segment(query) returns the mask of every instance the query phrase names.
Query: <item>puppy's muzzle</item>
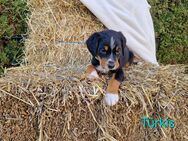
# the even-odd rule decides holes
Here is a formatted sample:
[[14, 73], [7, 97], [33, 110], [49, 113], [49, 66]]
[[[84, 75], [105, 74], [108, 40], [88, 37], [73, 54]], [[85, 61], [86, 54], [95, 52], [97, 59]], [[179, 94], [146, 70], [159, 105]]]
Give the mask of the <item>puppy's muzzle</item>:
[[113, 69], [115, 66], [115, 61], [110, 60], [109, 62], [108, 60], [108, 67], [109, 69]]

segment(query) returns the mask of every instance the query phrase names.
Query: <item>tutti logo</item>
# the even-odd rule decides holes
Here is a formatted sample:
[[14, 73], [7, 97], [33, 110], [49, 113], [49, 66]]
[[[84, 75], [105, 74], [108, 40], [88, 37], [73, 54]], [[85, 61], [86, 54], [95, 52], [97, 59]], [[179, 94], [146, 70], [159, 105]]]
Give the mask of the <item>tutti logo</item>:
[[174, 128], [175, 126], [175, 121], [173, 120], [171, 120], [167, 118], [163, 120], [162, 118], [158, 119], [148, 118], [149, 117], [144, 117], [143, 116], [142, 121], [144, 128], [148, 128], [146, 127], [153, 128], [158, 128], [156, 127], [165, 128]]

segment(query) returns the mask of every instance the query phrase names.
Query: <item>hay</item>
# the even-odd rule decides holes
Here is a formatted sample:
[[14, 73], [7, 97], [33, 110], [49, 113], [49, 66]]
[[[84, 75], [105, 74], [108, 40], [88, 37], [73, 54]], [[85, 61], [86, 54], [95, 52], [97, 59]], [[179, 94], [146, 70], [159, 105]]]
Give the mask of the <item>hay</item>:
[[[86, 40], [91, 33], [104, 29], [104, 26], [98, 21], [96, 19], [86, 7], [81, 4], [81, 2], [72, 0], [64, 1], [57, 1], [53, 0], [51, 1], [43, 0], [37, 1], [39, 0], [32, 0], [29, 2], [30, 11], [32, 12], [30, 18], [28, 22], [31, 32], [30, 33], [29, 38], [26, 44], [27, 48], [26, 52], [27, 56], [26, 60], [31, 64], [40, 64], [41, 62], [45, 62], [58, 63], [62, 65], [66, 64], [70, 64], [69, 58], [72, 58], [72, 62], [79, 62], [83, 63], [88, 62], [89, 56], [86, 52], [86, 48], [82, 45], [78, 45], [72, 46], [68, 45], [63, 45], [56, 43], [59, 41], [71, 42], [75, 41], [82, 42]], [[87, 58], [82, 58], [79, 56], [84, 56]]]
[[[120, 100], [118, 104], [112, 107], [108, 107], [104, 104], [103, 99], [107, 85], [108, 76], [101, 76], [101, 80], [91, 82], [82, 78], [86, 66], [89, 62], [89, 54], [85, 46], [81, 45], [62, 45], [57, 43], [58, 40], [71, 41], [82, 41], [86, 39], [88, 35], [95, 31], [103, 29], [103, 25], [78, 1], [72, 0], [67, 1], [43, 0], [38, 1], [30, 0], [28, 4], [31, 10], [31, 15], [28, 23], [30, 30], [30, 34], [26, 44], [27, 50], [26, 50], [28, 65], [9, 69], [4, 77], [0, 78], [0, 140], [37, 140], [41, 141], [46, 140], [79, 140], [87, 141], [106, 140], [130, 141], [145, 140], [169, 140], [184, 140], [188, 139], [188, 77], [187, 70], [185, 65], [171, 65], [158, 67], [147, 64], [132, 66], [126, 72], [126, 80], [121, 84], [120, 93]], [[146, 116], [152, 117], [157, 119], [162, 118], [169, 118], [175, 120], [175, 128], [144, 128], [140, 118]]]
[[[163, 138], [167, 140], [185, 140], [188, 129], [188, 106], [188, 77], [185, 73], [185, 66], [181, 65], [177, 66], [163, 66], [159, 68], [150, 65], [144, 64], [140, 66], [132, 66], [127, 72], [127, 80], [122, 83], [120, 90], [120, 101], [115, 107], [107, 107], [103, 102], [104, 91], [106, 88], [106, 82], [107, 76], [97, 81], [91, 82], [82, 78], [84, 67], [80, 68], [70, 67], [58, 67], [54, 65], [47, 65], [31, 66], [11, 69], [4, 77], [0, 79], [0, 86], [1, 98], [0, 102], [1, 112], [1, 138], [5, 140], [11, 139], [18, 140], [36, 140], [40, 138], [44, 140], [101, 140], [157, 140]], [[176, 124], [174, 129], [166, 128], [160, 128], [154, 129], [146, 128], [145, 130], [140, 119], [146, 115], [157, 118], [169, 118], [174, 119]]]

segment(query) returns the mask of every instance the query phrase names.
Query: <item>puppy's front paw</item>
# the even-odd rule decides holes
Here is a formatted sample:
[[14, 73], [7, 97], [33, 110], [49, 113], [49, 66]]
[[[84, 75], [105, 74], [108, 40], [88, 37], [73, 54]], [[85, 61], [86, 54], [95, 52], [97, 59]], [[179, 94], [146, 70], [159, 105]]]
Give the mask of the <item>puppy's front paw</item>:
[[106, 104], [110, 106], [112, 106], [116, 104], [119, 100], [119, 95], [117, 94], [110, 93], [106, 93], [105, 98], [104, 99]]
[[89, 74], [87, 74], [87, 78], [90, 80], [98, 79], [99, 77], [96, 70], [93, 71]]

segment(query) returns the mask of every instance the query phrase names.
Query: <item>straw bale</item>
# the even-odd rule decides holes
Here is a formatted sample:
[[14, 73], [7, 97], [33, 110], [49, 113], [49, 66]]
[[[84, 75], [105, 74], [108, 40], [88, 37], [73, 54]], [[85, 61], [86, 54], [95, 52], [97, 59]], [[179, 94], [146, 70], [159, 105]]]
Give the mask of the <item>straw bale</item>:
[[[120, 94], [120, 100], [116, 106], [109, 107], [104, 104], [103, 99], [109, 78], [109, 76], [100, 76], [101, 79], [91, 82], [83, 78], [85, 67], [89, 63], [90, 55], [84, 45], [63, 45], [56, 42], [59, 40], [70, 42], [75, 41], [83, 41], [92, 33], [106, 28], [78, 1], [74, 0], [31, 0], [27, 3], [31, 10], [31, 14], [28, 20], [29, 30], [29, 37], [26, 43], [26, 57], [27, 65], [14, 68], [8, 69], [6, 74], [0, 80], [0, 140], [16, 140], [14, 141], [37, 140], [41, 141], [45, 140], [60, 141], [64, 140], [93, 141], [99, 140], [104, 141], [108, 140], [129, 141], [152, 140], [150, 141], [165, 140], [170, 141], [174, 140], [183, 141], [188, 139], [188, 72], [187, 65], [170, 65], [157, 67], [145, 63], [141, 65], [131, 66], [126, 72], [126, 80], [121, 84], [119, 92]], [[175, 128], [144, 128], [141, 119], [145, 115], [156, 119], [163, 118], [169, 118], [175, 120]]]
[[[80, 1], [72, 0], [65, 0], [61, 1], [51, 0], [52, 1], [44, 0], [30, 0], [28, 3], [31, 13], [28, 23], [30, 31], [29, 38], [26, 44], [27, 49], [26, 50], [27, 57], [26, 59], [29, 63], [34, 64], [39, 64], [42, 62], [57, 62], [62, 64], [70, 63], [68, 59], [74, 55], [74, 59], [78, 62], [88, 62], [89, 56], [87, 55], [85, 46], [81, 45], [69, 46], [71, 45], [62, 45], [57, 43], [58, 41], [73, 42], [84, 42], [88, 36], [94, 32], [104, 29], [104, 25], [98, 21], [90, 11], [83, 5], [82, 5]], [[84, 56], [84, 58], [81, 59], [80, 56]]]
[[[99, 80], [92, 82], [82, 78], [84, 67], [61, 67], [51, 64], [47, 65], [30, 66], [11, 69], [4, 77], [0, 79], [0, 108], [1, 106], [0, 114], [1, 130], [0, 132], [2, 140], [63, 140], [89, 140], [93, 141], [100, 140], [116, 140], [120, 141], [129, 140], [183, 140], [187, 139], [188, 123], [188, 75], [185, 73], [185, 65], [156, 67], [148, 64], [133, 66], [127, 71], [127, 77], [121, 86], [120, 91], [120, 100], [118, 104], [110, 108], [104, 104], [103, 99], [107, 84], [108, 76], [104, 76]], [[153, 117], [157, 119], [162, 118], [169, 118], [175, 120], [175, 128], [156, 128], [152, 129], [144, 127], [140, 119], [145, 116]]]

